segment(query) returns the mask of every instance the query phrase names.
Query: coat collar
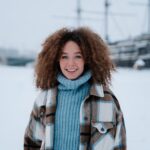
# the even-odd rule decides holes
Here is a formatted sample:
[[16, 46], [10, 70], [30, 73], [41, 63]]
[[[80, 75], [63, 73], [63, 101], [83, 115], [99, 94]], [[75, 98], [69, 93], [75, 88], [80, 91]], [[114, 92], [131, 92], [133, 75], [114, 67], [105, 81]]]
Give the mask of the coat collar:
[[54, 88], [50, 88], [47, 92], [47, 101], [46, 105], [48, 106], [52, 105], [56, 105], [57, 89], [56, 87]]
[[92, 85], [90, 91], [90, 95], [93, 95], [99, 97], [104, 97], [104, 93], [103, 86], [101, 84], [97, 84], [95, 83], [93, 84]]
[[[104, 97], [104, 90], [102, 85], [101, 84], [93, 83], [90, 90], [90, 95], [93, 95], [99, 97]], [[55, 105], [56, 103], [57, 90], [56, 86], [55, 88], [49, 89], [47, 95], [47, 105]]]

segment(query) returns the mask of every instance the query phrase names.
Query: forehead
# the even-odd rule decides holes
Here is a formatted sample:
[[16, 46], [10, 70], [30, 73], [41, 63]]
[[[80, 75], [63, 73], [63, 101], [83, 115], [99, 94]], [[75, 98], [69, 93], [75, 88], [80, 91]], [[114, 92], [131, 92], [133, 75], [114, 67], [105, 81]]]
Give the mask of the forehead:
[[81, 50], [78, 44], [73, 41], [70, 41], [66, 42], [66, 43], [63, 48], [62, 51], [62, 53], [81, 53]]

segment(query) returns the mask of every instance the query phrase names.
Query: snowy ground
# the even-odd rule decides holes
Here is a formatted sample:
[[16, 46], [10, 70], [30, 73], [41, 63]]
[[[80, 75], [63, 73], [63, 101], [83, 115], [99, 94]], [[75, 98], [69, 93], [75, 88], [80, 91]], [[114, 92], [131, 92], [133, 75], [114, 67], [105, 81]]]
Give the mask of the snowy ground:
[[[13, 67], [0, 66], [0, 107], [1, 105], [0, 112], [1, 116], [0, 131], [0, 150], [23, 150], [23, 139], [24, 131], [28, 121], [30, 112], [32, 108], [34, 100], [38, 92], [34, 87], [33, 68]], [[150, 86], [150, 70], [137, 71], [130, 69], [118, 69], [118, 72], [114, 73], [113, 78], [113, 84], [112, 89], [118, 98], [122, 109], [124, 114], [127, 131], [128, 146], [128, 150], [148, 150], [150, 139], [149, 133], [150, 121], [149, 111], [150, 113], [150, 91], [148, 90]]]

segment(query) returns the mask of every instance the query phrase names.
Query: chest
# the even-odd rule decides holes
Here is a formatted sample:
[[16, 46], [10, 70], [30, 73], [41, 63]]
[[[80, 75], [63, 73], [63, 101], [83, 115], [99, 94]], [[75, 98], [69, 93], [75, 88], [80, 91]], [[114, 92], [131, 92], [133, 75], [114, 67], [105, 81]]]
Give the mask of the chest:
[[[82, 102], [80, 106], [79, 113], [80, 136], [80, 143], [79, 148], [80, 146], [79, 150], [86, 149], [90, 146], [88, 145], [92, 145], [95, 143], [102, 137], [107, 133], [107, 130], [112, 129], [114, 129], [113, 128], [115, 121], [115, 109], [112, 101], [106, 101], [105, 99], [96, 97], [94, 96], [87, 96]], [[43, 118], [43, 122], [45, 125], [45, 147], [49, 148], [53, 148], [54, 132], [55, 121], [56, 109], [56, 105], [50, 105], [46, 107], [46, 114], [44, 120]]]

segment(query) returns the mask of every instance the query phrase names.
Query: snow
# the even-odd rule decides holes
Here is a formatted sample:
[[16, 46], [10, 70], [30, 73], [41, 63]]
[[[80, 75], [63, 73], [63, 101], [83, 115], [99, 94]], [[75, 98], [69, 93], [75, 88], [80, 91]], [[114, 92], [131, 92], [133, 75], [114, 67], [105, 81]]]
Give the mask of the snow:
[[1, 143], [0, 146], [0, 150], [11, 150], [9, 149], [16, 150], [21, 150], [23, 146], [23, 139], [24, 131], [28, 121], [29, 121], [29, 115], [32, 108], [34, 99], [36, 94], [33, 83], [33, 71], [31, 68], [11, 67], [6, 67], [0, 66], [0, 97], [1, 107], [0, 112], [1, 116], [0, 135], [0, 139]]
[[[32, 68], [28, 67], [16, 67], [0, 66], [0, 92], [1, 100], [0, 98], [1, 105], [0, 112], [1, 116], [0, 135], [0, 139], [1, 143], [0, 146], [0, 150], [23, 150], [23, 138], [25, 129], [27, 124], [29, 120], [29, 116], [36, 96], [37, 96], [38, 92], [34, 85], [34, 73]], [[150, 120], [149, 112], [150, 102], [149, 88], [150, 84], [150, 70], [135, 70], [126, 68], [126, 69], [119, 68], [113, 75], [112, 89], [119, 100], [124, 115], [127, 132], [127, 136], [128, 150], [147, 150], [150, 142], [149, 132]]]
[[149, 90], [150, 82], [150, 70], [141, 70], [123, 69], [119, 69], [118, 73], [115, 73], [113, 79], [114, 91], [118, 98], [124, 114], [127, 131], [127, 134], [128, 150], [147, 150], [150, 142], [150, 138], [148, 132], [149, 132], [150, 120], [149, 112], [150, 100]]

